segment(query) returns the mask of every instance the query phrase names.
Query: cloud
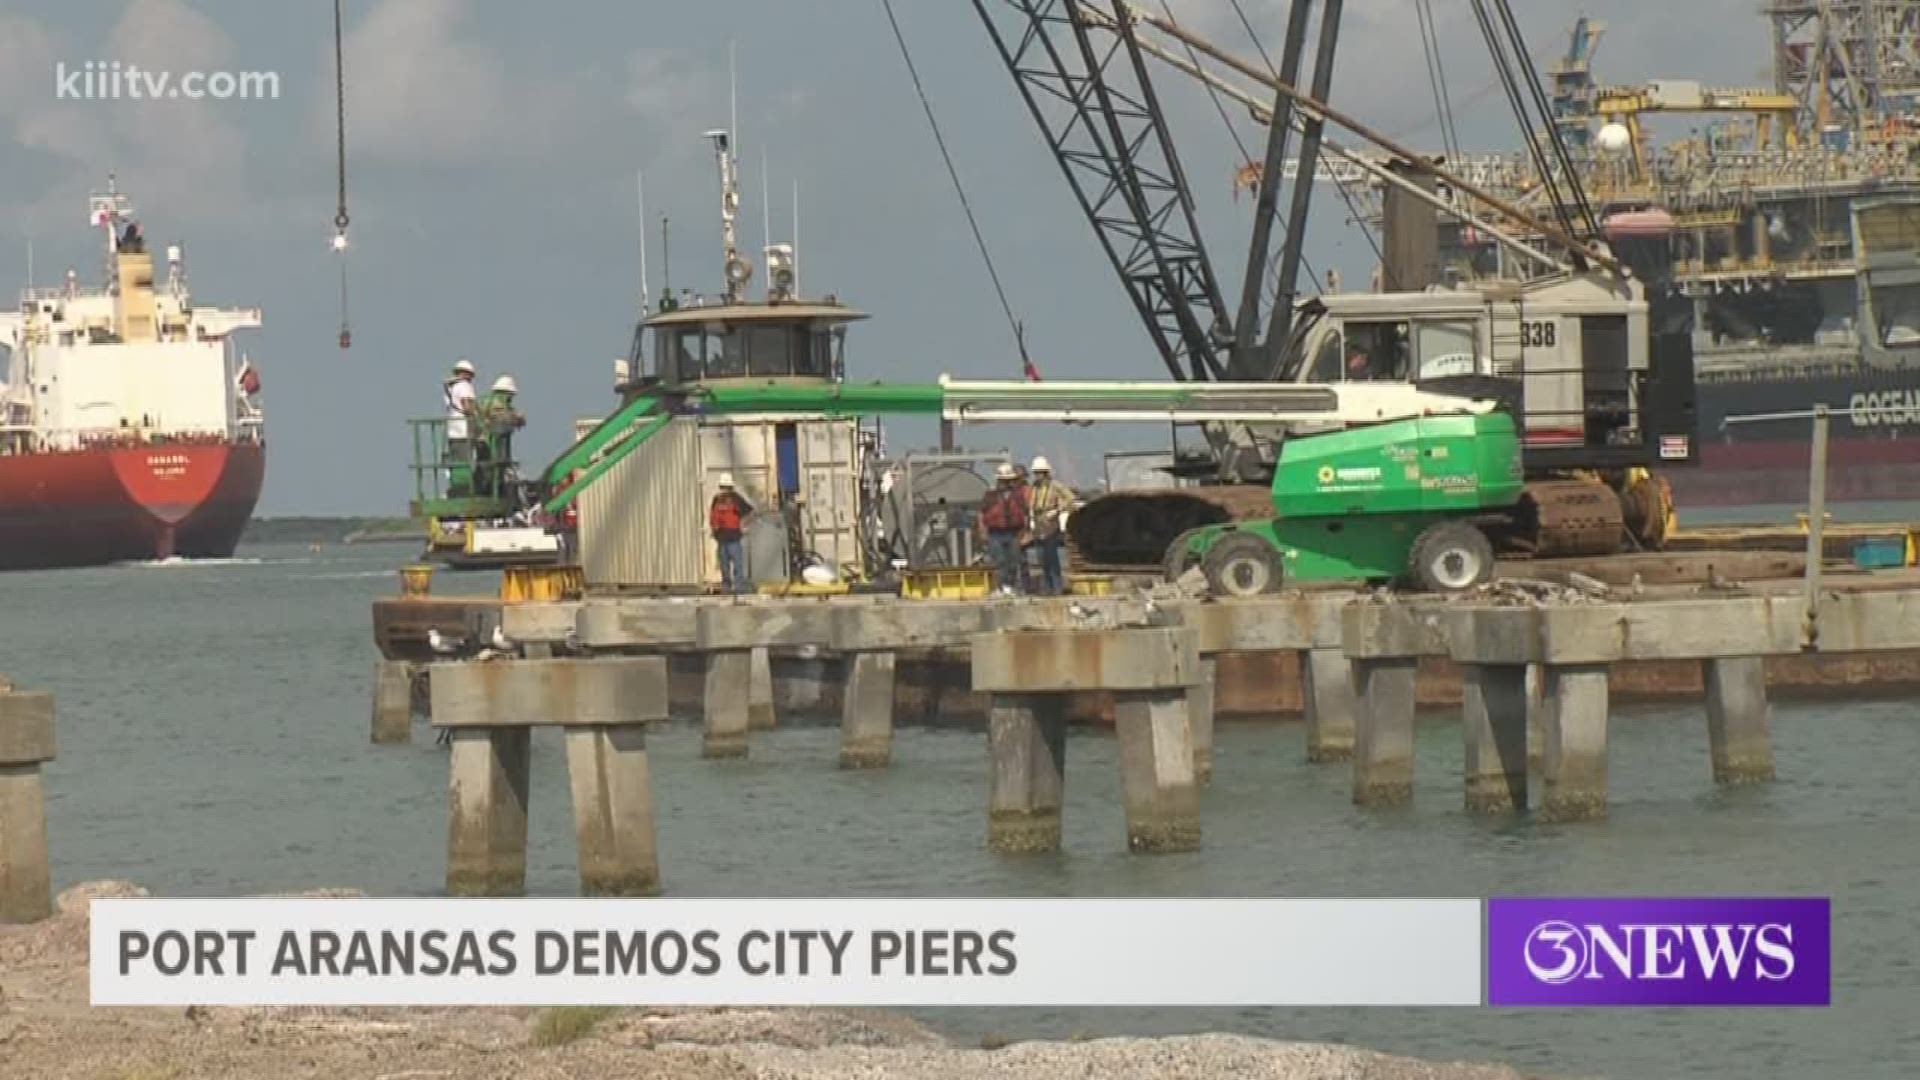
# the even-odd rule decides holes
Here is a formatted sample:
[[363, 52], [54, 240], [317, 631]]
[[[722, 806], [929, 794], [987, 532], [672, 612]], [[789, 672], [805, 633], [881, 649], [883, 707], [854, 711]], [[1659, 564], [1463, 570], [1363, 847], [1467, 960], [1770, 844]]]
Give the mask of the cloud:
[[640, 48], [627, 56], [625, 89], [622, 99], [624, 106], [632, 113], [648, 121], [670, 121], [719, 98], [712, 68], [696, 63], [689, 54], [676, 49]]
[[[1658, 76], [1743, 84], [1764, 80], [1760, 70], [1768, 64], [1766, 20], [1749, 0], [1688, 0], [1683, 4], [1650, 0], [1619, 0], [1606, 11], [1608, 30], [1596, 67], [1600, 80], [1626, 83]], [[1332, 103], [1377, 128], [1413, 142], [1438, 142], [1437, 111], [1417, 19], [1416, 0], [1347, 0], [1337, 59]], [[1431, 0], [1442, 62], [1457, 123], [1488, 145], [1505, 145], [1518, 139], [1468, 0]], [[1258, 55], [1238, 12], [1222, 0], [1169, 0], [1179, 22], [1233, 53], [1252, 59]], [[1573, 3], [1514, 3], [1513, 7], [1543, 78], [1579, 12]], [[1291, 0], [1241, 0], [1240, 7], [1274, 63], [1278, 63]]]
[[176, 78], [188, 71], [221, 70], [234, 55], [231, 40], [218, 25], [184, 0], [131, 0], [102, 41], [90, 41], [59, 33], [26, 16], [0, 17], [0, 126], [11, 136], [7, 151], [17, 175], [51, 175], [52, 181], [41, 191], [16, 192], [13, 214], [24, 222], [73, 215], [77, 195], [100, 183], [107, 172], [117, 172], [148, 201], [167, 206], [174, 217], [232, 212], [248, 189], [246, 143], [229, 109], [272, 106], [207, 100], [60, 99], [57, 78], [62, 64], [72, 69], [92, 60], [116, 60], [151, 72], [169, 72]]
[[[527, 56], [494, 46], [471, 26], [481, 8], [474, 0], [382, 0], [349, 32], [346, 44], [349, 149], [396, 161], [434, 165], [490, 165], [536, 167], [555, 154], [597, 143], [612, 124], [630, 124], [635, 116], [647, 121], [668, 121], [713, 98], [711, 73], [674, 50], [643, 48], [629, 53], [623, 73], [614, 75], [595, 69], [529, 69]], [[330, 133], [334, 122], [330, 96], [315, 112]]]

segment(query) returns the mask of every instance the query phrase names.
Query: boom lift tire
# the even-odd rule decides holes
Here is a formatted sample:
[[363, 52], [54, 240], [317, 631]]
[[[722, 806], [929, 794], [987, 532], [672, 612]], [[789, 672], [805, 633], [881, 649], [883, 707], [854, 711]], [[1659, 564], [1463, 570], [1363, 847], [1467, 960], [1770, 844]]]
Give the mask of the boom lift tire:
[[1168, 547], [1163, 559], [1163, 573], [1166, 581], [1177, 581], [1189, 571], [1200, 565], [1200, 557], [1192, 553], [1191, 542], [1194, 537], [1205, 530], [1196, 528], [1180, 533]]
[[1233, 532], [1221, 537], [1200, 559], [1200, 567], [1205, 574], [1212, 595], [1228, 597], [1249, 597], [1277, 593], [1282, 588], [1284, 569], [1281, 553], [1268, 541], [1255, 533]]
[[1438, 593], [1460, 592], [1480, 585], [1493, 578], [1495, 558], [1491, 541], [1480, 529], [1466, 522], [1450, 521], [1431, 526], [1417, 536], [1410, 552], [1410, 572], [1415, 584], [1423, 591]]

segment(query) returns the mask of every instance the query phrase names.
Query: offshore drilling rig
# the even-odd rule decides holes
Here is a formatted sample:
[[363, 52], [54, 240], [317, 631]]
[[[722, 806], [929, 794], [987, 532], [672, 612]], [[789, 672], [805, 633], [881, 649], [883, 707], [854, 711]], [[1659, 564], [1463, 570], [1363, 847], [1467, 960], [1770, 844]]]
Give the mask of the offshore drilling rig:
[[[1607, 27], [1582, 17], [1547, 72], [1553, 129], [1568, 148], [1571, 167], [1542, 170], [1530, 150], [1500, 155], [1448, 154], [1451, 169], [1535, 214], [1551, 214], [1555, 188], [1542, 180], [1571, 172], [1599, 209], [1604, 236], [1644, 281], [1657, 327], [1690, 335], [1698, 371], [1700, 467], [1672, 474], [1675, 497], [1687, 506], [1797, 503], [1805, 494], [1807, 461], [1804, 422], [1732, 422], [1805, 409], [1817, 401], [1842, 411], [1835, 424], [1829, 497], [1844, 501], [1920, 499], [1920, 0], [1773, 0], [1761, 14], [1771, 52], [1772, 85], [1718, 87], [1684, 76], [1615, 83], [1602, 80], [1598, 55]], [[1534, 245], [1548, 242], [1512, 219], [1443, 190], [1457, 214], [1438, 217], [1403, 276], [1447, 282], [1509, 278], [1527, 271], [1489, 239], [1488, 228], [1512, 227]], [[1365, 217], [1381, 224], [1390, 189], [1351, 167], [1346, 178], [1362, 196]], [[1659, 132], [1678, 123], [1693, 126], [1663, 141]]]

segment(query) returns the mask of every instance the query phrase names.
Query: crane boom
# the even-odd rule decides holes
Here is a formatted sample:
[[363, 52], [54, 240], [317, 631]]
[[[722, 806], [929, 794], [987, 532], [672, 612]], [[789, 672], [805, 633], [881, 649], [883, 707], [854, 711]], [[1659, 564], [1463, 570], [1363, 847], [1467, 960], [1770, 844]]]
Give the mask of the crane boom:
[[1173, 379], [1219, 379], [1221, 344], [1231, 340], [1231, 321], [1204, 245], [1187, 184], [1139, 52], [1118, 37], [1094, 36], [1077, 0], [972, 0], [1001, 57]]

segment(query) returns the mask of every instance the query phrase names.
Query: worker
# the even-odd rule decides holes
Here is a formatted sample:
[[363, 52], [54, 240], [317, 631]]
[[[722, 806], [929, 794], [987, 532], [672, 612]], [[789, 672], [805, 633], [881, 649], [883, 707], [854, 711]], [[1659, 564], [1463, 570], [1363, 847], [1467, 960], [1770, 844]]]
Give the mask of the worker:
[[1055, 596], [1064, 594], [1066, 590], [1063, 566], [1064, 530], [1065, 518], [1074, 506], [1075, 498], [1072, 491], [1054, 479], [1050, 464], [1044, 456], [1037, 456], [1031, 463], [1032, 485], [1027, 495], [1031, 516], [1031, 546], [1038, 551], [1040, 566], [1040, 591], [1045, 595]]
[[753, 511], [753, 507], [737, 492], [733, 476], [724, 472], [719, 479], [719, 490], [709, 507], [709, 529], [715, 542], [723, 589], [730, 594], [740, 593], [745, 586], [746, 570], [742, 537], [744, 521]]
[[1367, 353], [1357, 347], [1350, 351], [1347, 361], [1347, 379], [1354, 381], [1364, 381], [1370, 378], [1371, 361]]
[[443, 383], [443, 398], [446, 408], [445, 424], [450, 495], [465, 493], [472, 483], [472, 465], [475, 459], [470, 423], [477, 415], [476, 393], [473, 386], [476, 370], [469, 360], [462, 358], [453, 365], [452, 373]]
[[996, 469], [996, 486], [987, 492], [981, 502], [978, 527], [984, 537], [988, 556], [995, 569], [998, 588], [1004, 593], [1024, 592], [1023, 554], [1020, 539], [1030, 523], [1030, 513], [1025, 491], [1019, 484], [1019, 473], [1013, 464], [1004, 462]]
[[477, 410], [481, 433], [475, 443], [476, 455], [480, 462], [484, 493], [496, 497], [501, 494], [503, 474], [514, 464], [511, 443], [513, 433], [525, 424], [525, 417], [514, 405], [518, 385], [511, 375], [501, 375], [493, 384], [486, 398], [479, 403]]

